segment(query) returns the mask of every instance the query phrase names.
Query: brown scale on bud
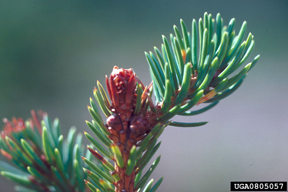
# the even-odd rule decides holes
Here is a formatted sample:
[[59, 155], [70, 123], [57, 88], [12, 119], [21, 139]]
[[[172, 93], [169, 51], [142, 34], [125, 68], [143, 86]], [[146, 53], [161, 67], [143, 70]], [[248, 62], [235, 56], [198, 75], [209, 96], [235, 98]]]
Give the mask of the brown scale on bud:
[[129, 153], [130, 155], [129, 151], [125, 150], [123, 152], [123, 161], [125, 162], [125, 166], [126, 166], [129, 158]]
[[119, 137], [119, 133], [111, 127], [108, 127], [108, 132], [112, 135], [117, 137], [118, 139]]
[[127, 142], [127, 146], [128, 148], [132, 148], [132, 146], [136, 144], [136, 141], [132, 139], [129, 139]]
[[114, 130], [118, 132], [123, 129], [122, 122], [119, 116], [115, 114], [112, 114], [112, 115], [108, 117], [106, 121], [108, 129], [109, 131], [109, 128], [113, 128]]
[[115, 143], [116, 143], [120, 142], [119, 137], [115, 136], [111, 134], [111, 135], [108, 136], [108, 138], [114, 142]]
[[132, 117], [130, 124], [131, 135], [130, 137], [131, 139], [135, 139], [141, 135], [145, 134], [148, 130], [149, 131], [151, 126], [149, 121], [144, 115], [140, 114], [141, 115]]
[[126, 143], [127, 139], [127, 132], [126, 134], [125, 130], [121, 130], [120, 132], [119, 130], [119, 134], [121, 143], [124, 143], [122, 144]]

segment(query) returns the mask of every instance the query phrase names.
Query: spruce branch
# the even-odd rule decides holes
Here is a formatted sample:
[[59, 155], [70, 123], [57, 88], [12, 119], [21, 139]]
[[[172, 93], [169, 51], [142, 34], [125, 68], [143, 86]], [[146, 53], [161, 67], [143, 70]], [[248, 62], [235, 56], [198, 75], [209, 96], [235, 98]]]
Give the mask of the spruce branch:
[[[1, 175], [16, 182], [20, 186], [16, 186], [16, 191], [25, 192], [37, 192], [41, 191], [48, 192], [84, 192], [89, 190], [85, 185], [84, 180], [88, 176], [82, 172], [82, 167], [87, 167], [82, 161], [81, 156], [85, 155], [84, 147], [82, 145], [82, 134], [76, 134], [76, 129], [72, 127], [68, 134], [66, 141], [61, 133], [59, 119], [55, 119], [52, 124], [46, 112], [40, 112], [38, 117], [34, 111], [31, 111], [32, 118], [24, 122], [24, 120], [20, 118], [13, 118], [11, 122], [7, 119], [3, 120], [5, 124], [0, 140], [1, 154], [6, 158], [8, 162], [0, 161], [0, 167]], [[91, 154], [86, 152], [86, 158], [91, 160]]]
[[[87, 146], [86, 157], [82, 144], [82, 134], [75, 135], [77, 130], [71, 127], [66, 141], [61, 133], [58, 118], [52, 123], [46, 113], [40, 113], [40, 120], [33, 110], [32, 118], [25, 122], [21, 119], [13, 118], [12, 122], [4, 119], [5, 126], [1, 134], [0, 143], [1, 153], [9, 163], [0, 160], [1, 174], [19, 184], [16, 190], [24, 192], [32, 191], [63, 192], [69, 191], [118, 192], [155, 192], [163, 181], [163, 177], [156, 182], [149, 178], [159, 163], [161, 156], [157, 157], [145, 173], [143, 171], [162, 143], [157, 140], [168, 125], [179, 127], [194, 127], [204, 125], [208, 122], [179, 122], [172, 120], [175, 115], [186, 116], [197, 115], [209, 110], [217, 105], [219, 101], [233, 93], [243, 82], [248, 73], [257, 62], [260, 56], [258, 55], [237, 73], [233, 75], [242, 65], [248, 57], [254, 46], [253, 34], [249, 33], [245, 41], [244, 39], [247, 23], [243, 23], [237, 35], [234, 29], [235, 19], [231, 19], [228, 26], [224, 26], [222, 17], [217, 13], [215, 20], [209, 13], [204, 13], [203, 19], [199, 18], [198, 25], [195, 19], [192, 20], [192, 31], [188, 32], [186, 25], [183, 20], [180, 20], [181, 31], [174, 25], [174, 35], [170, 34], [169, 38], [162, 36], [163, 42], [160, 49], [154, 46], [154, 52], [145, 52], [150, 71], [152, 81], [149, 86], [145, 86], [132, 69], [125, 69], [114, 66], [111, 74], [105, 78], [107, 94], [99, 81], [93, 92], [97, 104], [90, 98], [89, 112], [93, 118], [91, 122], [85, 121], [94, 135], [84, 132], [87, 139], [91, 142], [91, 146]], [[190, 109], [203, 103], [207, 105], [197, 110]], [[106, 121], [102, 119], [99, 108], [106, 117]]]
[[[160, 161], [160, 155], [143, 176], [142, 171], [162, 143], [157, 140], [166, 126], [189, 127], [202, 126], [208, 122], [178, 122], [171, 120], [175, 115], [190, 116], [202, 113], [216, 106], [220, 100], [234, 92], [242, 83], [247, 74], [259, 59], [259, 54], [239, 72], [235, 76], [231, 74], [242, 65], [251, 52], [254, 45], [253, 35], [249, 33], [247, 39], [242, 42], [247, 25], [244, 21], [237, 36], [234, 30], [235, 19], [231, 19], [228, 26], [223, 26], [223, 20], [219, 13], [214, 20], [211, 14], [204, 13], [204, 17], [199, 19], [198, 26], [195, 20], [192, 21], [192, 33], [188, 32], [184, 21], [180, 19], [181, 31], [175, 26], [173, 27], [175, 35], [170, 34], [170, 43], [166, 37], [162, 36], [163, 43], [160, 50], [154, 47], [155, 54], [151, 52], [144, 52], [149, 66], [152, 81], [149, 86], [144, 86], [132, 69], [123, 69], [115, 66], [110, 76], [105, 78], [110, 102], [101, 84], [97, 81], [97, 86], [94, 90], [94, 95], [102, 111], [107, 117], [106, 124], [102, 121], [98, 108], [91, 99], [88, 109], [93, 119], [92, 123], [86, 122], [98, 138], [107, 149], [105, 149], [89, 135], [85, 134], [88, 139], [92, 142], [98, 151], [89, 150], [105, 166], [109, 169], [110, 175], [116, 174], [118, 178], [111, 181], [106, 180], [106, 184], [98, 188], [99, 190], [120, 192], [155, 191], [162, 181], [162, 177], [153, 187], [153, 179], [147, 181]], [[203, 103], [208, 103], [202, 108], [195, 111], [190, 108]], [[106, 179], [98, 177], [97, 183]], [[152, 91], [154, 94], [156, 103], [153, 102]]]

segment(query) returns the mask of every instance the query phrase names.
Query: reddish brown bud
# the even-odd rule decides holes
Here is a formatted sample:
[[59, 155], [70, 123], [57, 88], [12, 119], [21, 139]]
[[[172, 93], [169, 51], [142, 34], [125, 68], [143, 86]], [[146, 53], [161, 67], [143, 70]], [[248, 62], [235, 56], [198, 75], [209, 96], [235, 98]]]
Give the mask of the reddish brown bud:
[[126, 69], [120, 68], [120, 69], [116, 66], [114, 66], [113, 70], [109, 78], [109, 81], [107, 77], [106, 79], [106, 83], [108, 91], [109, 94], [112, 101], [112, 107], [117, 111], [119, 111], [118, 107], [119, 107], [124, 110], [128, 110], [134, 107], [130, 104], [133, 102], [133, 97], [136, 86], [136, 82], [137, 82], [135, 78], [136, 76], [132, 69]]
[[[142, 82], [137, 77], [132, 69], [125, 69], [115, 66], [110, 76], [106, 78], [106, 84], [111, 101], [110, 110], [114, 113], [106, 119], [106, 126], [110, 134], [108, 138], [112, 140], [119, 148], [122, 155], [125, 166], [121, 168], [115, 164], [115, 171], [119, 176], [120, 180], [114, 183], [117, 192], [134, 191], [134, 186], [135, 170], [129, 176], [125, 174], [125, 172], [130, 153], [131, 148], [143, 139], [147, 135], [154, 123], [153, 122], [154, 117], [157, 109], [154, 105], [150, 95], [152, 84], [148, 87], [145, 88]], [[140, 110], [136, 113], [134, 113], [137, 98], [142, 100], [138, 103]], [[94, 154], [95, 150], [91, 153], [99, 159], [99, 154]], [[138, 88], [143, 90], [142, 91], [137, 91]], [[141, 95], [137, 95], [137, 93], [141, 93]]]
[[109, 130], [109, 126], [110, 127], [118, 132], [123, 129], [122, 126], [122, 122], [119, 116], [115, 114], [112, 114], [112, 115], [108, 117], [106, 121], [108, 128]]
[[139, 116], [135, 116], [131, 119], [130, 126], [131, 134], [131, 139], [133, 134], [133, 139], [134, 139], [140, 135], [144, 134], [146, 132], [150, 129], [150, 124], [147, 118], [141, 115]]

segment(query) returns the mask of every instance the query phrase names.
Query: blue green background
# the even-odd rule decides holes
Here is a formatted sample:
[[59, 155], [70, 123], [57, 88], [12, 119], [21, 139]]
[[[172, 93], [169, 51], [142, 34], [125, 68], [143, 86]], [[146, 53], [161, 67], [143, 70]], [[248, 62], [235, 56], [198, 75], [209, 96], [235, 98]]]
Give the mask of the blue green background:
[[[287, 124], [288, 108], [287, 96], [288, 70], [287, 53], [288, 37], [288, 0], [237, 1], [219, 0], [193, 1], [189, 0], [169, 1], [98, 1], [94, 0], [72, 1], [38, 1], [34, 0], [18, 1], [0, 1], [0, 117], [12, 118], [12, 116], [29, 118], [31, 109], [47, 111], [51, 118], [59, 117], [65, 136], [69, 127], [75, 125], [80, 132], [89, 130], [84, 121], [92, 119], [86, 109], [97, 79], [103, 84], [105, 75], [110, 73], [114, 65], [125, 68], [132, 68], [145, 85], [150, 83], [150, 77], [144, 51], [153, 50], [153, 46], [161, 47], [161, 34], [167, 36], [174, 31], [172, 27], [175, 23], [179, 27], [179, 18], [183, 19], [190, 31], [192, 19], [202, 17], [204, 12], [212, 13], [214, 17], [220, 12], [226, 26], [231, 18], [236, 18], [236, 35], [244, 19], [248, 22], [247, 33], [252, 31], [256, 45], [246, 63], [250, 62], [256, 54], [261, 54], [260, 60], [251, 71], [240, 88], [214, 108], [202, 115], [182, 119], [178, 116], [174, 119], [185, 121], [210, 121], [206, 126], [188, 129], [167, 127], [160, 139], [162, 144], [158, 152], [161, 156], [161, 161], [152, 176], [157, 180], [164, 175], [164, 180], [158, 191], [163, 192], [177, 191], [182, 192], [202, 191], [209, 192], [222, 192], [229, 191], [230, 181], [288, 181], [288, 128]], [[0, 176], [0, 192], [13, 191], [13, 183]]]

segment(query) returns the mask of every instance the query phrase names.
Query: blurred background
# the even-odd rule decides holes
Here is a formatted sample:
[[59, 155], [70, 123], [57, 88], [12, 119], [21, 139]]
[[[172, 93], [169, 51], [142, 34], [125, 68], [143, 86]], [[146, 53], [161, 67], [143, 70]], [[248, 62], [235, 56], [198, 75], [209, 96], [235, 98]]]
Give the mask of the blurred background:
[[[210, 121], [206, 126], [188, 129], [167, 127], [160, 139], [163, 143], [157, 153], [162, 155], [160, 163], [152, 176], [157, 180], [164, 175], [164, 180], [158, 191], [163, 192], [177, 191], [182, 192], [203, 191], [208, 192], [229, 191], [231, 181], [288, 181], [288, 129], [287, 125], [288, 105], [287, 99], [288, 67], [287, 59], [288, 29], [288, 1], [283, 0], [241, 1], [186, 1], [100, 1], [95, 0], [75, 1], [40, 1], [34, 0], [12, 1], [0, 1], [0, 117], [10, 118], [14, 117], [30, 118], [30, 109], [47, 111], [51, 118], [59, 117], [65, 136], [70, 127], [75, 125], [79, 132], [88, 131], [85, 120], [92, 120], [86, 108], [97, 80], [104, 84], [105, 73], [109, 75], [114, 65], [125, 68], [132, 67], [140, 79], [146, 84], [150, 84], [150, 77], [144, 51], [152, 51], [154, 46], [160, 47], [162, 33], [166, 36], [173, 32], [173, 25], [180, 27], [179, 19], [183, 18], [190, 32], [192, 18], [198, 20], [205, 12], [212, 13], [214, 17], [220, 12], [226, 26], [233, 16], [236, 20], [236, 35], [244, 19], [248, 22], [247, 33], [252, 32], [256, 43], [253, 52], [245, 63], [249, 63], [257, 54], [261, 54], [260, 60], [249, 74], [240, 88], [233, 94], [219, 103], [216, 107], [201, 115], [183, 119], [183, 121]], [[0, 176], [0, 192], [13, 191], [13, 183]]]

